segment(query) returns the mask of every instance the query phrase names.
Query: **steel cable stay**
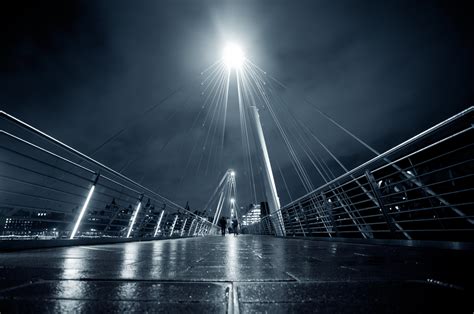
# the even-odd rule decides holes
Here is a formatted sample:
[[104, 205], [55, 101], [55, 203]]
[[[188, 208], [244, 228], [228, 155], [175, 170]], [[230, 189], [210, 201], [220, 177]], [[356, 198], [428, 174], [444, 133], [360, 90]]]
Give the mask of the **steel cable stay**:
[[[149, 108], [142, 113], [134, 119], [132, 121], [129, 126], [123, 128], [117, 132], [111, 137], [109, 138], [97, 148], [95, 149], [93, 153], [95, 153], [107, 144], [109, 143], [125, 132], [129, 127], [134, 125], [135, 124], [140, 121], [140, 118], [146, 115], [157, 108], [157, 107], [165, 102], [180, 91], [183, 88], [181, 87], [172, 92], [172, 93], [168, 95], [161, 100], [155, 105]], [[131, 159], [122, 167], [122, 171], [121, 172], [127, 168], [133, 161], [133, 159]], [[210, 69], [214, 66], [212, 66], [208, 69]], [[166, 142], [164, 146], [163, 149], [166, 145]], [[82, 162], [83, 160], [79, 161]], [[205, 72], [204, 70], [203, 73]]]
[[[345, 128], [339, 123], [337, 122], [331, 117], [322, 111], [306, 99], [306, 102], [312, 105], [312, 107], [328, 120], [346, 133], [378, 157], [382, 154], [373, 148], [364, 141]], [[424, 184], [398, 166], [397, 164], [392, 162], [387, 158], [383, 158], [384, 161], [389, 164], [393, 167], [404, 176], [418, 186], [422, 188], [429, 194], [437, 198], [440, 202], [444, 203], [449, 206], [448, 202], [442, 198], [437, 197], [435, 192], [428, 188], [424, 187]], [[459, 215], [462, 216], [466, 214], [454, 207], [450, 208]], [[466, 219], [470, 222], [468, 223], [474, 224], [474, 220], [470, 219]]]
[[[300, 134], [296, 134], [300, 137], [296, 137], [296, 142], [300, 147], [313, 166], [317, 169], [321, 176], [321, 177], [325, 178], [326, 172], [324, 176], [319, 169], [322, 169], [315, 164], [313, 158], [317, 160], [314, 155], [311, 149]], [[414, 182], [417, 187], [424, 190], [428, 194], [427, 198], [434, 197], [440, 201], [443, 204], [449, 207], [449, 203], [445, 202], [445, 200], [440, 197], [439, 193], [435, 193], [426, 186], [421, 186], [418, 182]], [[365, 192], [359, 195], [368, 195], [371, 200], [378, 206], [380, 206], [375, 198], [372, 194], [368, 189], [364, 187], [365, 184], [358, 183], [359, 187]], [[413, 175], [410, 175], [407, 169], [396, 168], [397, 172], [404, 172], [405, 181], [413, 182]], [[396, 227], [406, 236], [404, 237], [410, 238], [406, 232], [403, 232], [403, 230], [399, 224], [395, 222]], [[453, 211], [462, 217], [461, 211]], [[333, 158], [341, 165], [340, 161], [333, 155]], [[345, 193], [344, 192], [344, 196], [347, 200], [350, 196]], [[278, 81], [278, 83], [281, 87], [286, 88], [282, 83]], [[267, 104], [269, 110], [272, 115], [272, 108]], [[346, 173], [349, 172], [347, 168], [343, 167], [343, 169]], [[263, 96], [262, 96], [265, 100], [267, 96], [262, 92]], [[465, 216], [470, 223], [470, 216]], [[305, 181], [303, 177], [299, 177], [301, 181]], [[266, 75], [266, 74], [263, 70], [259, 69], [262, 73]], [[385, 162], [390, 163], [390, 161], [385, 158]], [[472, 127], [471, 125], [466, 131], [470, 130]], [[461, 113], [460, 116], [467, 114], [465, 113]], [[465, 161], [462, 163], [469, 163], [469, 161]], [[324, 149], [330, 153], [326, 147]], [[429, 149], [429, 146], [424, 148], [425, 149]], [[296, 170], [300, 169], [297, 165]], [[318, 138], [317, 140], [322, 144], [322, 143]], [[448, 141], [451, 137], [446, 138]], [[260, 85], [259, 87], [261, 91], [262, 90]], [[316, 135], [312, 134], [313, 138]], [[390, 173], [385, 176], [390, 176]], [[417, 166], [412, 165], [413, 168]], [[405, 156], [400, 158], [401, 159], [407, 156]], [[428, 160], [423, 163], [429, 162]], [[309, 129], [306, 126], [305, 129]], [[452, 120], [451, 118], [447, 120]], [[450, 167], [445, 167], [446, 169]], [[326, 183], [328, 181], [325, 179]], [[321, 166], [321, 163], [318, 164]], [[472, 107], [470, 110], [472, 111]], [[418, 152], [414, 152], [414, 154]], [[265, 102], [268, 103], [268, 101]], [[334, 176], [331, 177], [334, 178]], [[445, 181], [448, 182], [448, 180]]]
[[[219, 159], [219, 151], [223, 151], [224, 140], [223, 136], [220, 141], [217, 135], [218, 131], [218, 126], [219, 117], [222, 117], [222, 124], [225, 128], [226, 111], [227, 112], [226, 104], [227, 104], [224, 100], [226, 93], [226, 86], [228, 86], [227, 80], [230, 77], [227, 74], [227, 79], [223, 78], [223, 81], [218, 95], [216, 109], [217, 116], [215, 120], [214, 126], [209, 128], [208, 136], [212, 132], [211, 140], [213, 145], [211, 145], [211, 149], [209, 151], [208, 158], [206, 166], [205, 175], [207, 175], [211, 158], [214, 154], [217, 159]], [[216, 142], [220, 142], [219, 144], [214, 143]], [[224, 133], [221, 134], [224, 136]]]
[[[279, 141], [283, 144], [289, 161], [306, 194], [294, 200], [277, 156], [275, 160], [281, 180], [290, 200], [287, 205], [281, 207], [277, 197], [270, 215], [254, 226], [247, 226], [250, 231], [286, 235], [285, 230], [291, 230], [294, 234], [331, 236], [348, 234], [365, 238], [384, 237], [417, 239], [427, 232], [453, 232], [472, 231], [473, 218], [472, 209], [472, 173], [465, 172], [472, 166], [472, 141], [468, 142], [473, 130], [472, 117], [474, 108], [471, 107], [383, 153], [377, 151], [307, 99], [303, 100], [326, 120], [375, 155], [372, 159], [353, 169], [348, 169], [338, 157], [311, 128], [295, 115], [277, 88], [288, 89], [285, 85], [246, 58], [241, 68], [235, 70], [243, 159], [248, 171], [250, 195], [256, 204], [258, 198], [256, 178], [260, 169], [254, 166], [259, 157], [258, 144], [262, 131], [258, 124], [249, 123], [258, 116], [256, 107], [265, 108]], [[0, 147], [9, 154], [1, 163], [21, 173], [24, 177], [16, 177], [8, 172], [0, 174], [0, 178], [11, 183], [9, 187], [0, 187], [0, 193], [25, 197], [25, 209], [30, 199], [35, 198], [51, 207], [51, 214], [62, 211], [64, 207], [55, 203], [78, 206], [74, 198], [84, 199], [84, 190], [90, 190], [72, 234], [72, 239], [90, 200], [89, 209], [83, 224], [92, 230], [93, 226], [114, 226], [113, 235], [128, 230], [127, 236], [142, 236], [148, 232], [182, 236], [187, 234], [200, 235], [216, 229], [215, 222], [228, 207], [232, 216], [240, 219], [235, 178], [229, 169], [219, 180], [204, 208], [204, 215], [213, 214], [212, 223], [142, 185], [143, 178], [137, 182], [122, 174], [143, 155], [132, 156], [116, 171], [33, 127], [1, 111], [1, 116], [15, 125], [30, 132], [74, 157], [74, 159], [3, 130], [0, 134], [20, 144], [10, 147]], [[230, 84], [230, 71], [220, 60], [201, 72], [201, 85], [204, 101], [187, 132], [197, 129], [197, 137], [186, 163], [186, 169], [193, 166], [196, 174], [214, 172], [213, 161], [217, 164], [223, 160]], [[118, 138], [161, 105], [185, 90], [181, 86], [132, 119], [129, 124], [116, 132], [96, 149], [95, 153]], [[97, 216], [100, 204], [106, 205], [102, 212], [115, 215], [107, 221]], [[47, 190], [44, 195], [31, 194], [28, 189]], [[174, 139], [173, 135], [161, 145], [160, 153]], [[154, 139], [154, 133], [144, 140], [146, 149]], [[41, 167], [36, 170], [23, 164], [26, 160]], [[161, 211], [155, 211], [154, 202], [165, 204]], [[166, 122], [175, 117], [180, 108], [176, 107]], [[264, 173], [273, 177], [272, 168], [267, 165]], [[265, 151], [259, 161], [269, 164]], [[264, 181], [267, 198], [269, 189], [274, 188]], [[128, 202], [131, 210], [121, 213]], [[26, 147], [35, 154], [20, 152]], [[344, 174], [337, 176], [335, 171], [340, 168]], [[61, 221], [48, 216], [45, 221]], [[319, 186], [314, 185], [320, 177], [323, 183]], [[17, 204], [12, 198], [3, 203]], [[48, 162], [43, 158], [50, 158], [55, 162]], [[159, 227], [164, 216], [164, 225]]]
[[[261, 87], [257, 84], [255, 84], [260, 93], [261, 98], [269, 110], [273, 119], [288, 150], [290, 157], [290, 159], [300, 180], [302, 183], [306, 191], [310, 191], [311, 190], [310, 186], [311, 184], [308, 179], [306, 174], [300, 163], [292, 146], [288, 139], [288, 137], [286, 133], [283, 129], [279, 121], [273, 111], [266, 96]], [[255, 77], [251, 75], [251, 79], [255, 82], [259, 82]]]
[[255, 138], [255, 132], [252, 127], [252, 125], [248, 126], [247, 127], [247, 123], [250, 119], [248, 111], [250, 106], [255, 104], [255, 100], [247, 80], [246, 79], [243, 72], [237, 70], [237, 81], [239, 105], [240, 120], [241, 126], [241, 131], [242, 143], [245, 155], [247, 158], [247, 166], [250, 172], [249, 176], [253, 194], [252, 194], [254, 203], [257, 203], [257, 197], [254, 166], [253, 167], [252, 156], [251, 142], [250, 138]]
[[[78, 203], [74, 202], [68, 202], [64, 198], [67, 194], [78, 198], [82, 198], [83, 194], [74, 192], [77, 191], [88, 189], [85, 185], [78, 184], [79, 182], [90, 183], [90, 178], [82, 176], [80, 172], [68, 170], [74, 168], [91, 175], [94, 171], [66, 158], [41, 147], [35, 144], [1, 130], [1, 136], [5, 136], [21, 144], [20, 146], [16, 145], [14, 149], [6, 148], [10, 154], [22, 155], [23, 160], [28, 159], [34, 163], [41, 164], [42, 167], [35, 170], [23, 165], [22, 160], [19, 165], [6, 160], [0, 160], [4, 164], [13, 167], [8, 169], [17, 169], [25, 174], [30, 173], [35, 176], [36, 180], [23, 179], [0, 174], [4, 180], [14, 179], [17, 184], [34, 188], [43, 189], [50, 192], [51, 197], [41, 196], [34, 194], [26, 193], [20, 194], [25, 197], [29, 197], [37, 200], [42, 199], [52, 204], [51, 202], [58, 202], [70, 205], [69, 209], [77, 207]], [[142, 189], [142, 186], [127, 178], [126, 182], [132, 182], [132, 187], [119, 182], [126, 177], [117, 172], [110, 171], [107, 169], [106, 173], [101, 175], [101, 180], [97, 186], [96, 197], [92, 198], [89, 208], [88, 220], [83, 221], [83, 227], [93, 226], [118, 225], [113, 221], [127, 221], [127, 219], [114, 217], [109, 223], [103, 221], [103, 219], [110, 219], [109, 215], [113, 213], [113, 208], [109, 209], [101, 207], [99, 203], [106, 205], [113, 199], [117, 201], [127, 201], [127, 199], [121, 199], [120, 194], [124, 193], [118, 189], [125, 188], [134, 192], [133, 194], [127, 193], [127, 198], [134, 198], [140, 191], [133, 188], [134, 184], [138, 189]], [[60, 206], [56, 211], [56, 205], [49, 206], [49, 205], [34, 208], [23, 202], [23, 204], [8, 202], [1, 202], [5, 205], [21, 207], [31, 211], [42, 209], [48, 216], [40, 219], [32, 217], [19, 219], [27, 219], [31, 218], [35, 221], [45, 221], [63, 223], [64, 221], [55, 219], [50, 215], [63, 214], [66, 208]], [[153, 214], [149, 217], [143, 213], [138, 220], [138, 230], [150, 230], [150, 224], [156, 219]], [[172, 210], [181, 210], [180, 206], [166, 200], [161, 195], [154, 193], [150, 193], [148, 203], [143, 207], [148, 208], [150, 204], [150, 200], [167, 202]], [[60, 184], [59, 188], [48, 185], [41, 186], [38, 182], [42, 181], [41, 177]], [[21, 145], [37, 151], [39, 157], [17, 151], [23, 149]], [[57, 161], [53, 163], [45, 161], [44, 156]], [[59, 176], [50, 173], [48, 169], [55, 169]], [[18, 191], [12, 191], [4, 190], [5, 193], [15, 192], [19, 196]], [[124, 205], [120, 205], [118, 209], [126, 207]], [[101, 215], [93, 214], [101, 211]], [[110, 172], [113, 177], [109, 176], [107, 172]], [[78, 182], [74, 177], [82, 180]], [[19, 185], [15, 185], [14, 188], [19, 188]], [[111, 231], [115, 236], [119, 235]], [[68, 177], [63, 176], [66, 172]], [[108, 182], [114, 186], [107, 185]]]
[[[60, 147], [86, 161], [94, 164], [102, 170], [108, 172], [122, 180], [158, 197], [167, 202], [179, 208], [183, 208], [170, 200], [149, 189], [144, 187], [131, 179], [104, 165], [98, 162], [86, 155], [66, 145], [52, 137], [33, 127], [1, 111], [0, 110], [0, 115], [7, 119], [9, 121], [23, 128], [28, 129], [33, 132]], [[21, 139], [2, 130], [0, 130], [1, 133], [16, 139], [21, 142], [25, 143], [37, 149], [66, 162], [71, 165], [82, 169], [92, 174], [96, 172], [87, 168], [86, 168], [78, 163], [68, 160], [65, 158], [49, 151], [25, 140]]]
[[[436, 198], [426, 192], [423, 197], [410, 197], [403, 200], [390, 202], [384, 201], [386, 207], [391, 207], [390, 210], [395, 210], [388, 213], [388, 215], [393, 216], [406, 215], [423, 211], [428, 213], [437, 211], [438, 209], [442, 210], [451, 207], [441, 202], [435, 207], [433, 203], [425, 204], [426, 208], [398, 209], [400, 206], [405, 207], [404, 203], [411, 207], [415, 202], [426, 201], [432, 202]], [[404, 231], [416, 232], [417, 230], [410, 227], [406, 223], [427, 222], [432, 221], [447, 222], [458, 221], [462, 222], [462, 217], [448, 216], [446, 212], [441, 212], [444, 216], [437, 214], [431, 218], [427, 217], [423, 218], [422, 217], [409, 219], [410, 218], [397, 218], [397, 223], [406, 225]], [[451, 141], [457, 137], [466, 135], [470, 130], [471, 126], [458, 132], [453, 135], [449, 135], [444, 138], [439, 139], [433, 143], [409, 153], [400, 158], [395, 162], [402, 162], [408, 156], [415, 157], [426, 150], [431, 149], [444, 143], [447, 141]], [[445, 164], [441, 167], [433, 168], [427, 172], [425, 171], [419, 174], [421, 177], [426, 176], [432, 176], [436, 173], [444, 173], [456, 166], [457, 171], [462, 170], [461, 165], [467, 165], [473, 162], [462, 159], [458, 162], [455, 158], [451, 164]], [[462, 172], [457, 175], [444, 179], [431, 182], [426, 186], [439, 185], [454, 182], [453, 180], [458, 180], [461, 184], [467, 180], [472, 174], [462, 174]], [[413, 184], [413, 187], [403, 190], [396, 190], [388, 194], [384, 193], [383, 198], [388, 199], [397, 195], [404, 195], [413, 191], [425, 189]], [[438, 197], [446, 198], [452, 195], [459, 195], [467, 193], [472, 190], [471, 188], [459, 189], [441, 193], [437, 193]], [[472, 145], [468, 144], [463, 144], [452, 150], [457, 153], [456, 156], [462, 156], [467, 154]], [[460, 202], [452, 202], [449, 204], [461, 208], [473, 202]], [[439, 231], [456, 230], [449, 227], [449, 224], [439, 229]], [[387, 188], [396, 188], [398, 183], [395, 181], [388, 184]], [[385, 222], [371, 222], [370, 226], [383, 225]], [[369, 218], [378, 216], [381, 217], [381, 214], [364, 215], [364, 217]], [[350, 184], [351, 180], [346, 180], [341, 183], [345, 185]], [[449, 155], [445, 150], [440, 153], [445, 157]], [[362, 208], [355, 211], [361, 212], [364, 210], [370, 210], [370, 208]], [[432, 163], [436, 158], [430, 155], [429, 159]], [[412, 182], [410, 180], [403, 178], [402, 182]], [[412, 167], [416, 167], [418, 161], [412, 163]], [[363, 203], [361, 201], [355, 201], [354, 205]], [[332, 184], [328, 184], [319, 189], [324, 189]], [[469, 215], [464, 218], [471, 219], [473, 215]], [[390, 175], [385, 175], [384, 179], [389, 179]], [[375, 234], [381, 232], [380, 230], [374, 230]], [[342, 177], [351, 177], [352, 176], [347, 174]], [[438, 229], [428, 229], [432, 232]], [[427, 161], [422, 160], [421, 163], [427, 163]], [[348, 191], [355, 188], [351, 186]], [[352, 232], [354, 231], [345, 231], [342, 233]], [[341, 180], [342, 176], [335, 181]], [[358, 176], [358, 181], [362, 177]], [[358, 168], [363, 170], [363, 167]], [[355, 181], [353, 177], [352, 182]], [[350, 174], [354, 173], [353, 170]], [[356, 195], [350, 195], [353, 197]], [[462, 230], [466, 230], [464, 227]]]
[[[297, 155], [296, 151], [290, 142], [289, 137], [281, 124], [271, 104], [270, 100], [267, 95], [267, 92], [265, 92], [262, 79], [257, 77], [256, 73], [250, 70], [249, 72], [255, 84], [258, 88], [260, 92], [264, 102], [269, 110], [274, 121], [277, 126], [284, 141], [292, 159], [293, 164], [302, 183], [306, 190], [309, 191], [313, 189], [313, 186], [306, 171], [303, 166]], [[327, 227], [328, 222], [324, 220], [324, 223]], [[330, 233], [328, 227], [328, 233], [330, 237]], [[319, 210], [315, 205], [314, 207]]]
[[[428, 189], [427, 192], [428, 190], [429, 194], [433, 195], [434, 194], [429, 192], [433, 192], [432, 191]], [[337, 124], [332, 118], [332, 122], [333, 122], [339, 126], [341, 125]], [[401, 227], [396, 223], [397, 228], [399, 228], [400, 230]], [[372, 196], [371, 199], [372, 199], [376, 202]], [[401, 169], [397, 168], [398, 171], [401, 171], [399, 170]], [[347, 132], [349, 132], [345, 129], [343, 129]], [[343, 170], [347, 171], [347, 169], [345, 169]], [[306, 129], [308, 129], [307, 126]], [[370, 195], [370, 194], [371, 193], [367, 194]], [[407, 236], [407, 234], [404, 235]], [[442, 199], [441, 201], [443, 201]], [[314, 137], [314, 134], [313, 135]], [[359, 140], [360, 142], [360, 139]], [[406, 172], [405, 173], [406, 175]]]

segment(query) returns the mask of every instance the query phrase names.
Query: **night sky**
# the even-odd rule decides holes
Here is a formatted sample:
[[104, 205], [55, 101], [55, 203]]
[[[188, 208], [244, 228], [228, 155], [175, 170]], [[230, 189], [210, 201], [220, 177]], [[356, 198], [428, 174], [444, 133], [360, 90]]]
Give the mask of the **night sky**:
[[[304, 99], [309, 100], [378, 150], [383, 151], [462, 110], [473, 104], [473, 21], [470, 8], [461, 1], [215, 1], [178, 0], [174, 1], [16, 1], [0, 5], [0, 108], [70, 145], [183, 205], [188, 201], [192, 209], [198, 209], [204, 205], [223, 174], [229, 168], [236, 169], [239, 204], [244, 205], [254, 201], [250, 193], [248, 171], [245, 165], [240, 134], [235, 84], [231, 84], [226, 134], [222, 155], [209, 157], [201, 149], [203, 130], [199, 122], [192, 128], [193, 122], [203, 103], [200, 87], [201, 72], [221, 57], [222, 48], [228, 40], [241, 43], [248, 58], [284, 84], [278, 92], [293, 114], [311, 128], [349, 169], [373, 157], [367, 150], [322, 118]], [[290, 202], [276, 164], [286, 179], [293, 197], [303, 195], [304, 191], [294, 172], [284, 145], [266, 111], [260, 111], [282, 204]], [[301, 157], [316, 187], [323, 182], [306, 159]], [[343, 173], [314, 142], [313, 149], [325, 156], [336, 174]], [[123, 129], [123, 133], [96, 152], [96, 148]], [[258, 201], [263, 199], [260, 175], [257, 170]], [[197, 168], [198, 161], [202, 156], [210, 166]], [[154, 104], [155, 109], [143, 115]]]

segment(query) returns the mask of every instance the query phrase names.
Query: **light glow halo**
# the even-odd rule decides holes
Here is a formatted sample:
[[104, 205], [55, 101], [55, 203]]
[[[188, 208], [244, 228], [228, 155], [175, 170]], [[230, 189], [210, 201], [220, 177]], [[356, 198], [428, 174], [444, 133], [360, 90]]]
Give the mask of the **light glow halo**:
[[236, 70], [240, 69], [243, 64], [245, 60], [244, 52], [240, 46], [234, 43], [228, 43], [225, 47], [223, 51], [223, 61], [226, 66], [229, 70], [236, 69]]

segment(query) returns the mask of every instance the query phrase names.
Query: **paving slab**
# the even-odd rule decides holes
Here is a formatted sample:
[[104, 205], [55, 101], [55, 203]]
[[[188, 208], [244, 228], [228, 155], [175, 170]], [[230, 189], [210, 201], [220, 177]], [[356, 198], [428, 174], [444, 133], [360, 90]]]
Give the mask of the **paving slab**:
[[209, 237], [54, 248], [4, 253], [0, 253], [0, 313], [31, 312], [39, 313], [72, 312], [94, 313], [102, 312], [231, 313], [303, 313], [307, 312], [322, 313], [433, 313], [437, 312], [472, 313], [474, 306], [470, 296], [474, 295], [473, 278], [474, 254], [472, 250], [456, 250], [391, 246], [279, 238], [267, 236], [246, 236]]

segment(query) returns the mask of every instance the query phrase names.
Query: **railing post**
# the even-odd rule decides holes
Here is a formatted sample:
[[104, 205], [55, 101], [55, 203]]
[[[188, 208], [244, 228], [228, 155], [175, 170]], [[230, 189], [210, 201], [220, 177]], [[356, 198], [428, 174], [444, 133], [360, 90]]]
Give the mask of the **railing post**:
[[72, 233], [71, 231], [70, 239], [74, 238], [77, 232], [84, 215], [86, 211], [91, 198], [95, 189], [95, 187], [99, 179], [100, 175], [100, 173], [96, 173], [91, 187], [81, 210], [75, 224]]
[[139, 197], [138, 202], [136, 209], [133, 214], [131, 218], [129, 230], [128, 230], [126, 238], [129, 238], [130, 236], [137, 217], [140, 209], [141, 208], [142, 200], [144, 195], [142, 193]]
[[265, 226], [264, 230], [264, 234], [269, 235], [273, 234], [272, 233], [271, 218], [271, 216], [268, 216], [264, 217]]
[[171, 237], [174, 231], [175, 226], [178, 218], [178, 213], [177, 215], [176, 213], [175, 218], [173, 222], [169, 236], [170, 237]]
[[198, 229], [197, 231], [197, 235], [198, 237], [201, 233], [202, 228], [204, 223], [202, 220], [199, 224], [199, 227], [196, 229]]
[[377, 185], [377, 184], [373, 175], [370, 171], [366, 169], [365, 171], [365, 175], [370, 185], [375, 197], [376, 198], [379, 205], [379, 207], [384, 217], [389, 228], [390, 232], [395, 233], [396, 229], [393, 222], [392, 218], [388, 213], [384, 204], [380, 190]]
[[[279, 228], [279, 232], [276, 230], [275, 231], [275, 235], [279, 235], [280, 232], [281, 237], [282, 236], [286, 236], [286, 229], [284, 223], [283, 215], [281, 209], [280, 209], [275, 213], [275, 217], [272, 217], [273, 225], [275, 228], [277, 227]], [[276, 219], [276, 225], [274, 222]]]
[[301, 223], [301, 221], [299, 215], [299, 210], [302, 209], [301, 203], [299, 201], [298, 204], [298, 209], [296, 211], [296, 218], [298, 222], [303, 233], [303, 236], [306, 237], [306, 234], [304, 229]]
[[289, 225], [291, 229], [293, 237], [294, 235], [295, 237], [295, 228], [291, 219], [291, 216], [287, 207], [285, 207], [287, 217]]
[[163, 209], [161, 213], [155, 229], [154, 236], [155, 237], [156, 237], [160, 229], [160, 225], [165, 211]]
[[180, 236], [182, 237], [185, 230], [185, 228], [187, 221], [187, 217], [184, 221], [183, 225], [181, 229]]
[[338, 230], [334, 220], [333, 209], [332, 204], [327, 201], [326, 195], [322, 192], [320, 194], [323, 201], [324, 210], [328, 213], [333, 231], [335, 232], [336, 236], [338, 236]]
[[196, 220], [196, 222], [193, 233], [191, 234], [194, 236], [196, 236], [197, 230], [200, 223], [199, 220]]
[[[306, 213], [301, 203], [299, 203], [301, 212], [305, 223], [306, 233], [310, 234], [308, 235], [311, 236], [312, 236], [312, 232], [310, 227]], [[311, 201], [311, 205], [314, 206], [314, 210], [316, 211], [317, 209], [316, 204], [314, 200], [313, 196], [310, 197]], [[324, 227], [325, 225], [325, 224], [323, 220], [324, 218], [321, 216], [320, 215], [321, 222]], [[327, 231], [327, 226], [326, 229]]]
[[[196, 222], [194, 230], [192, 234], [194, 236], [196, 236], [196, 233], [198, 229], [200, 223], [199, 220], [196, 220]], [[196, 219], [198, 219], [197, 217]]]
[[196, 219], [194, 218], [192, 221], [188, 231], [188, 234], [186, 235], [190, 236], [192, 228], [193, 228], [194, 224]]
[[205, 222], [203, 221], [200, 227], [199, 234], [202, 235], [204, 234], [205, 226]]
[[208, 235], [209, 231], [209, 225], [205, 224], [204, 235]]

